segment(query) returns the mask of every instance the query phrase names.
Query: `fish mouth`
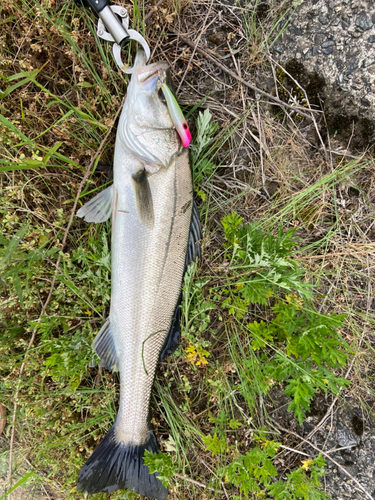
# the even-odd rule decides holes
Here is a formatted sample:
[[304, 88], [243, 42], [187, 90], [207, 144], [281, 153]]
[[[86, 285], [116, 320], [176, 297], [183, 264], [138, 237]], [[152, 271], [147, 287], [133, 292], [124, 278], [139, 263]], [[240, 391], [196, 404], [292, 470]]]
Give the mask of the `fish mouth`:
[[147, 65], [146, 64], [146, 56], [143, 50], [139, 50], [136, 56], [134, 66], [134, 70], [138, 83], [142, 84], [144, 90], [149, 91], [153, 91], [155, 87], [157, 81], [160, 76], [165, 75], [170, 65], [165, 61], [161, 61]]
[[158, 68], [150, 68], [149, 66], [145, 66], [140, 68], [136, 69], [136, 75], [138, 82], [142, 84], [142, 88], [147, 92], [152, 92], [154, 89], [157, 81], [159, 77], [159, 72]]
[[188, 125], [178, 104], [167, 84], [167, 80], [170, 80], [168, 72], [169, 66], [166, 61], [162, 61], [148, 65], [144, 65], [146, 58], [144, 51], [138, 51], [135, 63], [135, 73], [138, 83], [142, 85], [143, 90], [151, 93], [154, 89], [158, 80], [160, 81], [160, 89], [163, 93], [168, 110], [173, 123], [184, 147], [188, 147], [191, 141], [191, 134]]

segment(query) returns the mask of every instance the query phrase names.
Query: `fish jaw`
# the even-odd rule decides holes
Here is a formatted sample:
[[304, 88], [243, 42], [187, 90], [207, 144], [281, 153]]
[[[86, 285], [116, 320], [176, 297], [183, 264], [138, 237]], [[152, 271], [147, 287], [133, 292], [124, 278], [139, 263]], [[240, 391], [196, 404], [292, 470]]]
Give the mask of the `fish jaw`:
[[168, 64], [164, 61], [146, 65], [144, 52], [139, 51], [135, 61], [134, 71], [127, 90], [127, 96], [119, 123], [118, 133], [123, 146], [145, 164], [169, 167], [175, 158], [182, 152], [183, 146], [187, 147], [191, 139], [190, 131], [176, 100], [166, 84], [168, 77]]

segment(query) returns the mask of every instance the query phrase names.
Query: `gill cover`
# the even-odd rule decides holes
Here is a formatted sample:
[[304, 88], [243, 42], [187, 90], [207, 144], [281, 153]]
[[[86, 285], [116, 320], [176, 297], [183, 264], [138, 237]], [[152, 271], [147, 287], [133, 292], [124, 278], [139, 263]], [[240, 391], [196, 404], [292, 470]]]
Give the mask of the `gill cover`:
[[165, 82], [161, 85], [161, 89], [164, 95], [171, 118], [174, 125], [180, 137], [182, 143], [185, 148], [190, 144], [191, 140], [191, 134], [188, 126], [184, 116], [173, 94]]

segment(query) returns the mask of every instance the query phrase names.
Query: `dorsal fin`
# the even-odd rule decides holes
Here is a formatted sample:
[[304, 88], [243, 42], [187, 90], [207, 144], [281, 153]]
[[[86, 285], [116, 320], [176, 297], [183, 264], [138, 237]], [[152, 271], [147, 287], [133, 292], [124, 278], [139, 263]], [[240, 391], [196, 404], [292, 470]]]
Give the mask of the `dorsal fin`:
[[[185, 272], [187, 267], [197, 259], [201, 257], [201, 250], [199, 241], [202, 239], [201, 224], [200, 226], [199, 213], [195, 201], [193, 200], [192, 216], [185, 263]], [[182, 294], [180, 294], [172, 321], [170, 330], [160, 354], [159, 360], [162, 361], [176, 350], [180, 342], [180, 333], [181, 311]]]

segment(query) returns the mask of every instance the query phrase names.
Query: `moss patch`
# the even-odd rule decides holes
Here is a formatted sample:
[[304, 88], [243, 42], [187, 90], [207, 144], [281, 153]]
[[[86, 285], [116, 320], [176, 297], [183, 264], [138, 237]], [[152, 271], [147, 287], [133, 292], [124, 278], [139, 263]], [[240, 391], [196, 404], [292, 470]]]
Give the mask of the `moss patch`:
[[278, 87], [280, 98], [288, 102], [290, 94], [302, 104], [307, 106], [305, 94], [302, 89], [304, 89], [306, 93], [311, 106], [316, 109], [321, 109], [321, 99], [322, 91], [325, 85], [325, 81], [323, 77], [319, 76], [316, 72], [310, 73], [305, 69], [304, 65], [295, 59], [292, 59], [285, 64], [285, 71], [279, 68], [276, 72], [277, 78], [280, 84]]

